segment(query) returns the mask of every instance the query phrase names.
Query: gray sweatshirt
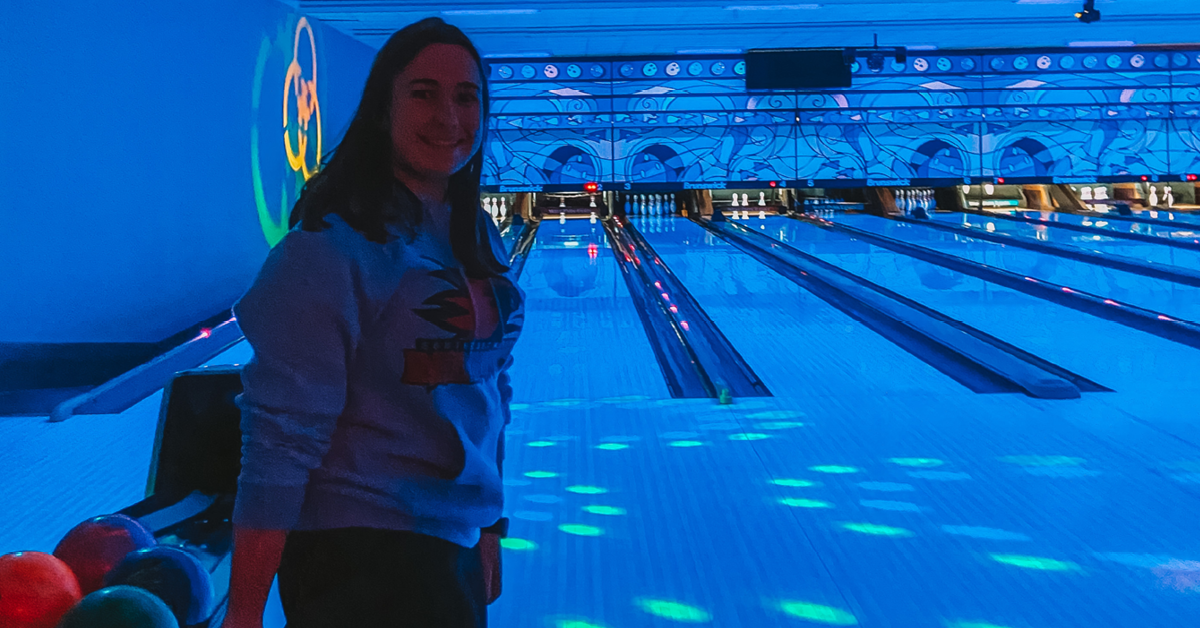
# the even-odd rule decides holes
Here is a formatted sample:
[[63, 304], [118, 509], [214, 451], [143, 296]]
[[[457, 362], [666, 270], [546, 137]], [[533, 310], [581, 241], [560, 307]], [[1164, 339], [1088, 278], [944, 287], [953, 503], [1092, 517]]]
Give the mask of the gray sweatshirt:
[[[329, 229], [316, 233], [294, 229], [272, 250], [252, 287], [233, 310], [255, 356], [243, 369], [244, 392], [237, 400], [242, 412], [243, 451], [233, 523], [250, 528], [308, 530], [347, 527], [367, 527], [419, 532], [472, 548], [479, 540], [479, 529], [495, 523], [502, 515], [503, 489], [498, 468], [504, 427], [509, 421], [511, 351], [523, 323], [523, 295], [511, 277], [469, 281], [447, 245], [421, 233], [411, 241], [399, 236], [384, 244], [371, 242], [335, 215], [328, 216]], [[488, 219], [490, 240], [499, 260], [507, 260], [498, 232]]]

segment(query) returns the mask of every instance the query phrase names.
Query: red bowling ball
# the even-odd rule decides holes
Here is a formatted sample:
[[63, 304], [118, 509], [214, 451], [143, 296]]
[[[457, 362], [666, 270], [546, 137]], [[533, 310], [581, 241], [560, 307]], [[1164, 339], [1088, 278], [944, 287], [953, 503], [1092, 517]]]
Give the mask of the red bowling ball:
[[83, 595], [87, 595], [103, 587], [106, 574], [131, 552], [156, 545], [156, 541], [151, 532], [134, 519], [123, 515], [115, 514], [96, 517], [75, 526], [60, 542], [52, 553], [73, 570], [78, 580]]
[[40, 552], [30, 551], [0, 555], [0, 628], [53, 628], [67, 611], [80, 601], [82, 595], [76, 577], [65, 563], [51, 555]]

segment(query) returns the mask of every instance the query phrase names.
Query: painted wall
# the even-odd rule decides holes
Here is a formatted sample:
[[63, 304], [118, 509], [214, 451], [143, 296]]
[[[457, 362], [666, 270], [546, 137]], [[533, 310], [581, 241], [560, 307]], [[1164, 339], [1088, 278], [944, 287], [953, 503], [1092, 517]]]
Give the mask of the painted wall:
[[1124, 49], [911, 52], [906, 64], [887, 59], [881, 71], [870, 71], [861, 60], [853, 65], [853, 88], [782, 93], [748, 93], [744, 81], [744, 64], [739, 57], [546, 60], [491, 60], [493, 99], [486, 184], [508, 186], [577, 184], [591, 180], [634, 187], [677, 182], [721, 183], [780, 180], [819, 187], [914, 179], [956, 181], [1004, 177], [1031, 180], [1128, 180], [1196, 174], [1200, 169], [1200, 50]]
[[[374, 55], [372, 49], [318, 23], [299, 29], [301, 16], [276, 0], [217, 0], [201, 3], [139, 1], [68, 4], [7, 0], [0, 9], [0, 163], [0, 343], [142, 343], [159, 341], [229, 308], [250, 284], [280, 230], [303, 179], [302, 169], [316, 163], [318, 127], [321, 151], [329, 151], [350, 120]], [[285, 84], [289, 142], [296, 154], [289, 165], [284, 128]], [[315, 83], [315, 99], [304, 97]]]

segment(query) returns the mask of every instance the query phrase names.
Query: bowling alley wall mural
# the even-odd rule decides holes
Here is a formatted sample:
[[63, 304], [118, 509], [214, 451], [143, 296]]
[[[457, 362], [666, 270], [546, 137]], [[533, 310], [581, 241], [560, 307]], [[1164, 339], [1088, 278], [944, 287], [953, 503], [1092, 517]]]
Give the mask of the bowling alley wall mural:
[[[290, 211], [307, 179], [315, 174], [325, 149], [319, 87], [320, 57], [313, 28], [305, 16], [287, 20], [273, 36], [263, 36], [255, 63], [252, 97], [252, 115], [250, 152], [254, 202], [266, 242], [273, 247], [287, 232]], [[268, 185], [278, 181], [278, 186]]]
[[868, 69], [862, 59], [853, 64], [851, 89], [749, 93], [744, 82], [745, 64], [739, 57], [551, 60], [492, 59], [489, 67], [493, 100], [484, 184], [491, 186], [556, 185], [598, 181], [619, 184], [789, 181], [799, 185], [886, 185], [921, 179], [959, 182], [1005, 177], [1029, 183], [1173, 178], [1200, 172], [1200, 50], [1134, 48], [910, 52], [905, 64], [889, 60], [879, 72]]

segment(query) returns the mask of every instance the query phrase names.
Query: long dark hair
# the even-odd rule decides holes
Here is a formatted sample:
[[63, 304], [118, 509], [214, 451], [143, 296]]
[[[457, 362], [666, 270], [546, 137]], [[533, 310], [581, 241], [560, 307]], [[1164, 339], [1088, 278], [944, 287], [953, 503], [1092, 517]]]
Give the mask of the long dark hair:
[[[395, 32], [377, 54], [370, 70], [359, 106], [340, 144], [326, 156], [319, 172], [307, 181], [291, 213], [288, 228], [300, 224], [305, 231], [320, 231], [327, 227], [324, 217], [335, 213], [373, 242], [387, 242], [386, 222], [390, 218], [411, 236], [423, 220], [422, 205], [415, 195], [394, 177], [390, 114], [395, 77], [407, 67], [426, 46], [440, 43], [460, 46], [469, 52], [478, 65], [481, 78], [481, 147], [462, 169], [450, 176], [448, 194], [451, 206], [450, 236], [453, 254], [471, 278], [495, 277], [509, 270], [507, 265], [496, 258], [490, 243], [488, 220], [479, 203], [484, 144], [486, 140], [489, 96], [487, 74], [478, 51], [462, 31], [438, 18], [427, 18]], [[406, 197], [407, 202], [397, 202], [396, 194]]]

